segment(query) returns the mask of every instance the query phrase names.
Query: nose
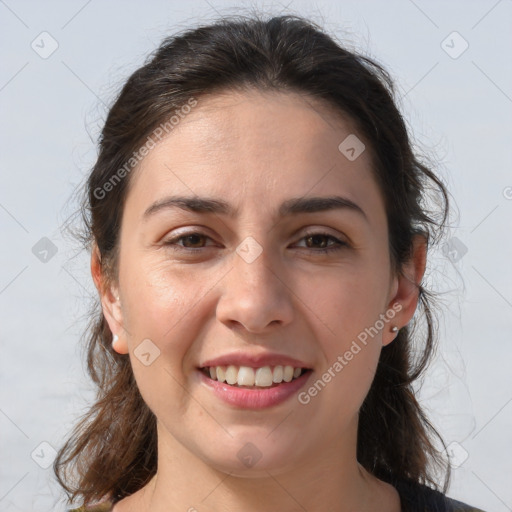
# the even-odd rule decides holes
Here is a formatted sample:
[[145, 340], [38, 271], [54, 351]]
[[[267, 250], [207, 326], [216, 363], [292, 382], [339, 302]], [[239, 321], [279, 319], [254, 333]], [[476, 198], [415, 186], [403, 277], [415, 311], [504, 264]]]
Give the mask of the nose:
[[234, 254], [233, 267], [222, 281], [222, 292], [217, 305], [216, 312], [218, 320], [231, 328], [242, 328], [252, 333], [259, 333], [267, 331], [272, 326], [284, 326], [290, 323], [293, 317], [292, 291], [286, 282], [284, 272], [271, 263], [264, 251], [257, 259], [249, 263], [242, 258], [238, 254]]

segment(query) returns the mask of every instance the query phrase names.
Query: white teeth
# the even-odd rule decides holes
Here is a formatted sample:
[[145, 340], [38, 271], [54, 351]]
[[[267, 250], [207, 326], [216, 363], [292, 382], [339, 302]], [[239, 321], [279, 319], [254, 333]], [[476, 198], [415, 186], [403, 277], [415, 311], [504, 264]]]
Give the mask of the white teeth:
[[221, 382], [227, 382], [229, 385], [267, 387], [284, 382], [290, 382], [302, 374], [302, 369], [287, 365], [278, 365], [273, 368], [267, 366], [256, 368], [241, 366], [230, 365], [226, 366], [209, 367], [205, 370], [211, 379]]
[[235, 384], [237, 382], [238, 372], [236, 367], [232, 365], [229, 365], [225, 373], [226, 382], [231, 385]]
[[289, 382], [293, 379], [293, 375], [294, 371], [293, 367], [288, 365], [284, 367], [284, 372], [283, 379], [285, 382]]
[[255, 385], [262, 387], [268, 387], [272, 385], [272, 372], [269, 366], [265, 366], [256, 370], [255, 375]]
[[225, 382], [226, 378], [225, 377], [225, 373], [224, 368], [219, 366], [219, 367], [216, 368], [216, 375], [217, 381], [221, 382]]
[[273, 377], [273, 381], [274, 383], [278, 383], [282, 382], [283, 378], [283, 367], [279, 365], [274, 368]]
[[255, 382], [255, 373], [252, 367], [247, 367], [241, 366], [238, 372], [237, 384], [240, 386], [244, 385], [247, 386], [254, 386]]

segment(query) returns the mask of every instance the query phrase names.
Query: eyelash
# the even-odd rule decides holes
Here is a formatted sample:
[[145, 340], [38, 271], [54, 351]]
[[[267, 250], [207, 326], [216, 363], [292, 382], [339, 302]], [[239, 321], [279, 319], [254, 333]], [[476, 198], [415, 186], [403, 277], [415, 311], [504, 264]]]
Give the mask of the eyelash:
[[[300, 240], [306, 239], [311, 237], [320, 236], [325, 237], [335, 242], [335, 245], [332, 245], [326, 248], [308, 248], [315, 253], [324, 253], [326, 254], [348, 247], [348, 243], [344, 242], [333, 236], [327, 233], [321, 232], [308, 232]], [[193, 231], [175, 237], [164, 242], [164, 245], [169, 247], [174, 250], [180, 251], [195, 252], [199, 251], [205, 248], [205, 247], [192, 248], [180, 246], [176, 242], [191, 236], [195, 235], [209, 239], [212, 239], [203, 233], [195, 231]]]

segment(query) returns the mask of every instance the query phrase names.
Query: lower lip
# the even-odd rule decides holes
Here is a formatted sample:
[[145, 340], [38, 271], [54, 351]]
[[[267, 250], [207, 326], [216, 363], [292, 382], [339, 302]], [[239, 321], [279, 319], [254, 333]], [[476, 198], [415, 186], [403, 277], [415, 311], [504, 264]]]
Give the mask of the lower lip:
[[313, 371], [309, 370], [296, 379], [289, 382], [284, 382], [275, 387], [251, 389], [237, 387], [211, 379], [200, 370], [198, 370], [200, 381], [213, 391], [215, 395], [227, 403], [234, 406], [245, 409], [262, 409], [275, 406], [285, 401], [300, 390], [304, 385]]

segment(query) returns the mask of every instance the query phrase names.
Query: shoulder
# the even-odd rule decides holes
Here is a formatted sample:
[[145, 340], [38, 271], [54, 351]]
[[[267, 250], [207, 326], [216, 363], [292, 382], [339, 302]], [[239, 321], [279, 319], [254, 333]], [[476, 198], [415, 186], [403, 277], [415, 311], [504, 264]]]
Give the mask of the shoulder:
[[402, 502], [403, 512], [485, 512], [480, 509], [459, 501], [450, 498], [436, 490], [416, 482], [398, 481], [400, 482], [392, 482], [399, 493]]
[[114, 504], [110, 501], [105, 501], [94, 505], [84, 506], [78, 508], [72, 509], [68, 509], [67, 512], [111, 512]]

